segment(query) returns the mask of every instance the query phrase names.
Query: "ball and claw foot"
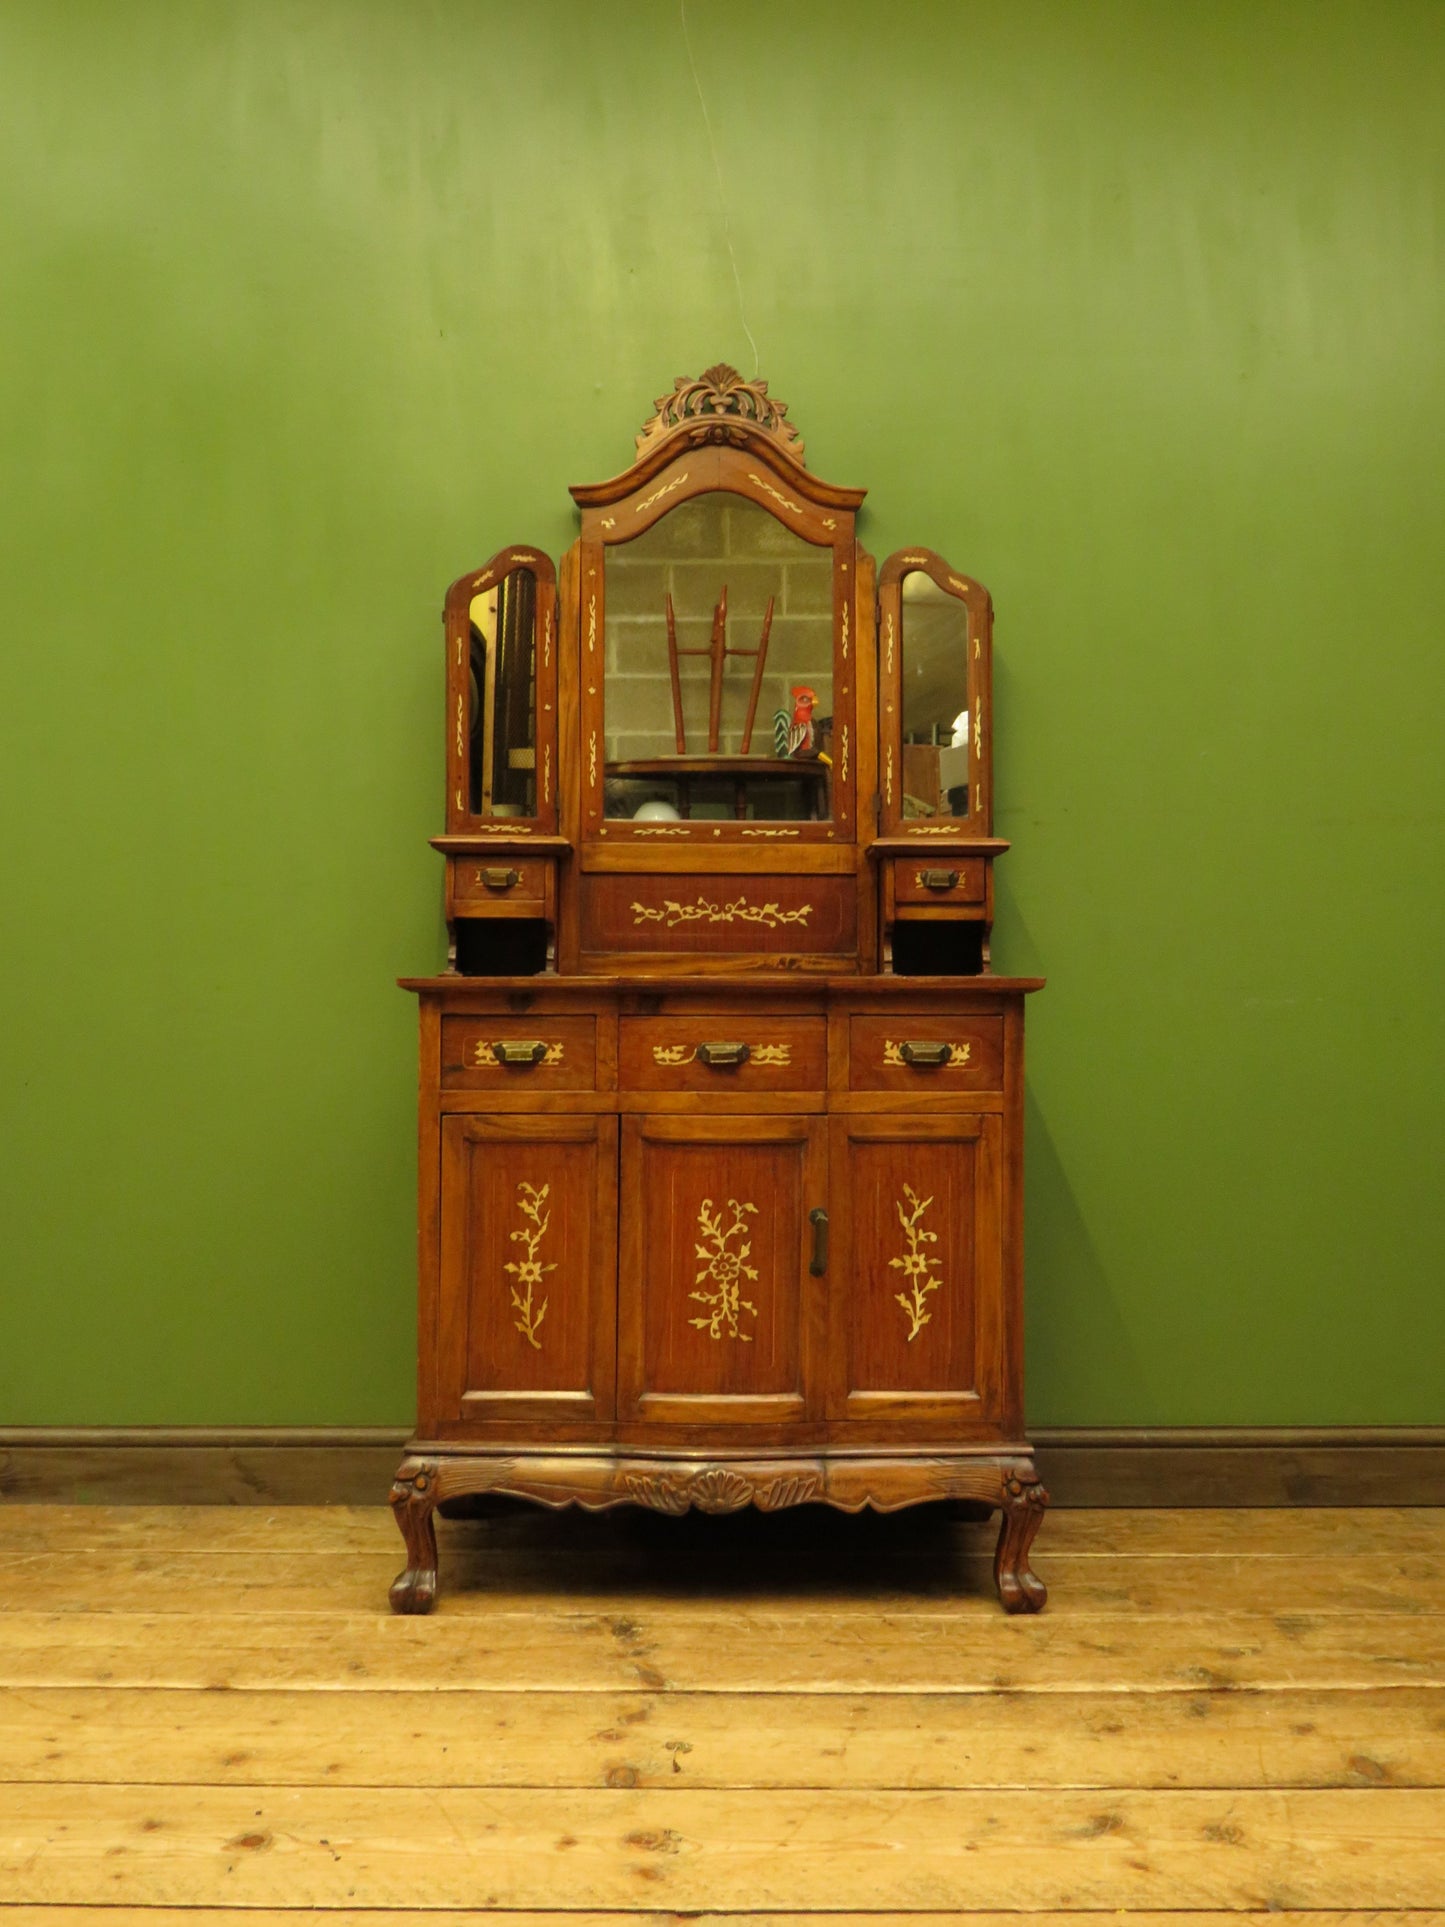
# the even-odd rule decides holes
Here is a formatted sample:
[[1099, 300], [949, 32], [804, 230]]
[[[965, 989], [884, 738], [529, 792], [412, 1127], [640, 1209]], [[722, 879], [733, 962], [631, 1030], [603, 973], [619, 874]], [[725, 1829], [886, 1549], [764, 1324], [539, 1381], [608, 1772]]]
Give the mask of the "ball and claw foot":
[[437, 1594], [437, 1553], [433, 1517], [436, 1500], [436, 1466], [428, 1461], [405, 1461], [399, 1470], [389, 1498], [406, 1546], [407, 1566], [391, 1585], [389, 1597], [392, 1610], [399, 1614], [417, 1615], [431, 1612]]
[[1038, 1479], [1023, 1479], [1011, 1474], [1004, 1481], [1000, 1502], [1002, 1517], [994, 1564], [995, 1581], [1002, 1606], [1008, 1613], [1039, 1612], [1047, 1602], [1047, 1588], [1029, 1568], [1029, 1551], [1048, 1504], [1048, 1494]]
[[406, 1615], [428, 1614], [434, 1606], [437, 1588], [437, 1574], [435, 1569], [423, 1569], [407, 1568], [393, 1581], [389, 1590], [389, 1601], [393, 1612]]

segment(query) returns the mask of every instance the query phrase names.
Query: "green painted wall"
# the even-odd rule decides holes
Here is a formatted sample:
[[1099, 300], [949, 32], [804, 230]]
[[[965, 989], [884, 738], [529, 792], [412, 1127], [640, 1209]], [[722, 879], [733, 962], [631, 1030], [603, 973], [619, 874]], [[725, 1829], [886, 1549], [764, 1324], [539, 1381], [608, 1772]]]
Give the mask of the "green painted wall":
[[412, 1401], [413, 1009], [392, 978], [439, 963], [440, 595], [449, 579], [511, 539], [569, 543], [568, 483], [616, 472], [653, 395], [720, 356], [761, 371], [790, 403], [817, 472], [870, 486], [870, 546], [930, 543], [990, 584], [997, 607], [1002, 966], [1051, 977], [1031, 1013], [1029, 1405], [1036, 1423], [1442, 1421], [1441, 736], [1445, 586], [1442, 198], [1445, 14], [1434, 0], [958, 0], [957, 4], [688, 0], [687, 20], [716, 150], [716, 170], [676, 3], [10, 0], [0, 11], [0, 637], [4, 867], [0, 1422], [405, 1423]]

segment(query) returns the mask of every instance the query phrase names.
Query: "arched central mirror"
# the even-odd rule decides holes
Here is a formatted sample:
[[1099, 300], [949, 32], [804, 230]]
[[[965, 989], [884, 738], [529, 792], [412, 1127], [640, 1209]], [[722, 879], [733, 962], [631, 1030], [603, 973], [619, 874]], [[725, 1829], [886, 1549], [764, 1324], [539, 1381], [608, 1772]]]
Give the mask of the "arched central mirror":
[[834, 715], [834, 552], [796, 535], [756, 501], [718, 489], [680, 503], [634, 540], [610, 545], [605, 552], [605, 702], [604, 816], [613, 821], [822, 821], [831, 817]]

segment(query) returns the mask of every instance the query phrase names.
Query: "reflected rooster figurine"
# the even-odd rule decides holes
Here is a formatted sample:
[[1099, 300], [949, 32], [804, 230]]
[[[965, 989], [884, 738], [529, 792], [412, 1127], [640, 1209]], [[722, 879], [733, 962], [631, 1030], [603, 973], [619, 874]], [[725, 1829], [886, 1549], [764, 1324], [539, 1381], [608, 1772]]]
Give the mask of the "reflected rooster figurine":
[[815, 754], [815, 736], [812, 713], [816, 703], [816, 694], [812, 688], [799, 685], [789, 690], [794, 705], [791, 717], [786, 709], [780, 708], [774, 714], [774, 748], [778, 758], [807, 758]]

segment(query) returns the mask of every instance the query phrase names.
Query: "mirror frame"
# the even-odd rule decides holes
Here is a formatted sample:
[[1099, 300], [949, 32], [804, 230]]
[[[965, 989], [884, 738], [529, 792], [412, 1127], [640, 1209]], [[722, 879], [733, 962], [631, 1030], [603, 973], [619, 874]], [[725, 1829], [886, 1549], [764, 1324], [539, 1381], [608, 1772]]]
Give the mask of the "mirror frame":
[[764, 437], [742, 432], [743, 447], [663, 447], [610, 483], [570, 491], [583, 510], [578, 572], [581, 677], [580, 840], [586, 847], [638, 845], [658, 827], [604, 816], [602, 743], [605, 739], [602, 648], [605, 633], [604, 586], [606, 549], [650, 528], [681, 502], [714, 492], [731, 493], [755, 502], [791, 531], [819, 549], [832, 549], [834, 560], [833, 660], [835, 735], [832, 820], [770, 823], [705, 820], [666, 826], [666, 846], [674, 855], [687, 846], [757, 848], [766, 843], [777, 856], [779, 843], [832, 844], [842, 850], [855, 844], [864, 744], [857, 725], [861, 697], [870, 696], [871, 664], [865, 668], [854, 517], [864, 492], [826, 484], [791, 462], [785, 467]]
[[[880, 567], [878, 582], [879, 668], [879, 760], [880, 834], [887, 837], [976, 838], [992, 835], [992, 601], [986, 587], [955, 569], [933, 550], [913, 548], [892, 553]], [[967, 649], [967, 699], [971, 733], [970, 806], [968, 817], [926, 819], [906, 818], [902, 815], [903, 579], [917, 570], [928, 575], [938, 588], [967, 606], [970, 643]]]
[[[558, 821], [558, 661], [556, 612], [557, 592], [556, 570], [550, 558], [532, 547], [513, 546], [494, 555], [485, 565], [455, 580], [447, 591], [444, 607], [447, 689], [447, 834], [555, 834]], [[528, 818], [494, 817], [471, 813], [467, 803], [470, 793], [470, 614], [472, 601], [517, 569], [529, 569], [535, 576], [536, 813]]]

